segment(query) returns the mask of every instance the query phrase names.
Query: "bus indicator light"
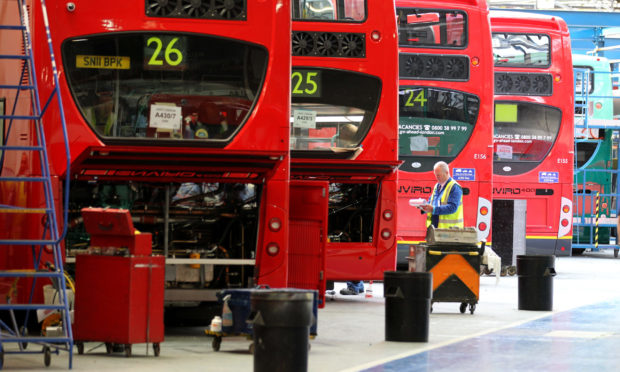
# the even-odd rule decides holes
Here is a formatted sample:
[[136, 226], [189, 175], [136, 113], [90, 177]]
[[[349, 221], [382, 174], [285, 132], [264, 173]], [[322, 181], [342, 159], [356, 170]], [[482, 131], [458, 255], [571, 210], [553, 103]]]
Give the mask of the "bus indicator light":
[[480, 210], [480, 214], [484, 216], [486, 216], [488, 213], [488, 208], [486, 207], [482, 207]]
[[480, 62], [479, 58], [477, 57], [473, 57], [471, 60], [472, 65], [474, 66], [478, 66]]
[[560, 82], [562, 80], [560, 75], [558, 74], [554, 76], [554, 81], [556, 82]]
[[568, 222], [569, 223], [567, 219], [562, 219], [561, 224], [564, 227], [568, 226]]
[[563, 210], [564, 213], [569, 213], [570, 211], [570, 207], [568, 205], [564, 205], [562, 210]]
[[596, 102], [595, 107], [597, 108], [595, 109], [601, 110], [602, 108], [603, 107], [601, 102]]
[[481, 222], [478, 226], [478, 230], [481, 231], [486, 231], [487, 227], [487, 224], [483, 222]]
[[373, 41], [378, 42], [381, 38], [381, 33], [379, 31], [375, 30], [376, 31], [372, 31], [370, 36]]

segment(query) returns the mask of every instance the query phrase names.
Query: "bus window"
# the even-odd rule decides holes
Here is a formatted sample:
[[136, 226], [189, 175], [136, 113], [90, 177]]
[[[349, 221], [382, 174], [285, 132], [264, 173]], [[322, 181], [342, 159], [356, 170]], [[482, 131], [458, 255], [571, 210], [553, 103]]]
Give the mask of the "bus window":
[[400, 118], [399, 123], [399, 153], [402, 158], [414, 156], [425, 156], [440, 157], [448, 163], [459, 154], [470, 138], [477, 119], [480, 103], [479, 97], [462, 92], [445, 89], [422, 87], [401, 87], [399, 95]]
[[292, 15], [293, 20], [305, 20], [328, 21], [351, 21], [360, 22], [366, 20], [366, 0], [293, 0]]
[[397, 8], [399, 35], [399, 45], [407, 47], [416, 46], [434, 46], [446, 48], [462, 48], [466, 46], [467, 40], [466, 12], [461, 11], [451, 10], [435, 10], [412, 8]]
[[[575, 155], [577, 168], [581, 168], [587, 163], [589, 162], [592, 157], [597, 151], [599, 147], [600, 141], [581, 141], [576, 143], [576, 149], [577, 151]], [[605, 168], [605, 161], [602, 161], [602, 164], [590, 164], [595, 165]]]
[[381, 81], [373, 76], [339, 70], [315, 68], [294, 68], [292, 76], [291, 135], [291, 150], [318, 150], [329, 151], [334, 148], [346, 148], [353, 149], [358, 147], [368, 131], [376, 113], [381, 93]]
[[583, 85], [584, 79], [586, 82], [588, 95], [594, 93], [594, 86], [595, 82], [594, 75], [592, 67], [586, 66], [574, 66], [576, 70], [574, 75], [575, 79], [575, 92], [578, 96], [586, 93], [586, 89]]
[[221, 140], [230, 139], [247, 118], [254, 101], [258, 96], [265, 73], [268, 57], [264, 48], [252, 44], [219, 38], [186, 34], [154, 33], [137, 33], [96, 36], [71, 40], [63, 44], [64, 61], [69, 85], [82, 114], [91, 127], [102, 137], [130, 138], [143, 137], [176, 139]]
[[494, 149], [494, 162], [530, 162], [537, 164], [544, 160], [554, 143], [560, 128], [562, 113], [558, 108], [533, 103], [521, 102], [495, 103]]
[[528, 34], [496, 33], [492, 33], [492, 38], [495, 66], [516, 67], [547, 67], [551, 64], [550, 55], [550, 39], [548, 35]]

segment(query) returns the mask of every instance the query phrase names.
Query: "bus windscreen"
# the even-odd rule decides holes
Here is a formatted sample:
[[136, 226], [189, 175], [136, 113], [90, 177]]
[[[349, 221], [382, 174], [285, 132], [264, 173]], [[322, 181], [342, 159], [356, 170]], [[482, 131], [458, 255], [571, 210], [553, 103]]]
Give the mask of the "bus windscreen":
[[495, 66], [515, 67], [528, 67], [533, 68], [548, 67], [551, 63], [550, 55], [551, 51], [550, 46], [550, 39], [548, 35], [540, 34], [524, 34], [502, 33], [493, 33], [492, 38], [494, 58], [494, 62]]
[[265, 76], [268, 59], [267, 51], [260, 46], [234, 40], [189, 34], [157, 33], [138, 33], [110, 34], [69, 40], [63, 43], [64, 62], [68, 83], [77, 104], [84, 118], [97, 133], [105, 138], [132, 139], [146, 137], [153, 139], [205, 140], [230, 140], [236, 131], [245, 121], [259, 93]]
[[458, 10], [424, 9], [418, 8], [397, 8], [399, 43], [400, 46], [409, 47], [430, 47], [453, 48], [464, 48], [467, 44], [467, 31], [466, 12]]
[[[449, 162], [459, 154], [469, 140], [477, 120], [480, 103], [479, 98], [474, 95], [458, 91], [437, 88], [423, 87], [401, 87], [399, 95], [399, 154], [402, 160], [414, 157], [437, 157], [444, 161]], [[422, 171], [427, 169], [411, 169], [411, 171]], [[407, 168], [401, 167], [401, 171]]]
[[296, 21], [320, 21], [361, 22], [366, 19], [366, 0], [293, 0], [292, 5], [292, 19]]
[[373, 123], [378, 107], [381, 94], [381, 80], [374, 76], [340, 70], [317, 68], [294, 68], [292, 74], [291, 136], [290, 138], [291, 150], [332, 151], [340, 149], [347, 149], [352, 150], [358, 148]]
[[494, 149], [494, 162], [529, 162], [537, 164], [544, 160], [556, 139], [561, 123], [561, 112], [559, 108], [526, 102], [504, 102], [495, 104]]

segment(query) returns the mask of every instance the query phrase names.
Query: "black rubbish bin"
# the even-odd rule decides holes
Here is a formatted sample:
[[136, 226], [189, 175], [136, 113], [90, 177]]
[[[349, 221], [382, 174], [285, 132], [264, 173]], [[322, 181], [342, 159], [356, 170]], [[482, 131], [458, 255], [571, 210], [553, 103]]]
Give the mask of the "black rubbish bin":
[[292, 371], [307, 371], [308, 362], [309, 334], [310, 327], [314, 321], [313, 308], [314, 291], [297, 289], [266, 289], [251, 292], [251, 301], [254, 348], [254, 372]]
[[432, 295], [432, 274], [428, 272], [385, 271], [384, 276], [385, 320], [385, 341], [427, 342], [429, 334], [429, 318]]
[[551, 311], [553, 306], [553, 278], [556, 274], [554, 265], [555, 259], [555, 255], [518, 255], [516, 260], [518, 281], [518, 310], [525, 310]]

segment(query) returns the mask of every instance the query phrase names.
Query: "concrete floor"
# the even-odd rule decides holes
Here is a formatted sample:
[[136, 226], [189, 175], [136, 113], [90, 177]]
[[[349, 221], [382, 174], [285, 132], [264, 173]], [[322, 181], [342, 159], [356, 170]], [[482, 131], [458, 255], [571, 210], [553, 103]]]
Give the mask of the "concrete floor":
[[[480, 299], [474, 314], [459, 314], [459, 303], [435, 303], [430, 318], [430, 334], [428, 343], [385, 342], [383, 289], [380, 283], [373, 283], [373, 297], [336, 295], [319, 313], [318, 336], [310, 342], [308, 370], [320, 372], [339, 371], [521, 371], [534, 370], [579, 371], [585, 370], [620, 371], [620, 317], [620, 259], [614, 259], [612, 251], [602, 251], [577, 257], [557, 258], [552, 312], [522, 311], [517, 310], [517, 277], [481, 276]], [[248, 351], [249, 341], [242, 337], [223, 338], [220, 352], [213, 352], [211, 345], [212, 339], [204, 334], [204, 327], [167, 328], [165, 342], [161, 344], [161, 355], [155, 358], [145, 344], [134, 344], [132, 357], [126, 358], [122, 353], [107, 355], [104, 346], [98, 343], [86, 343], [84, 356], [74, 353], [73, 369], [79, 371], [252, 371], [254, 358]], [[45, 369], [42, 355], [6, 354], [4, 360], [4, 369], [13, 371], [68, 370], [68, 352], [52, 356], [51, 366]], [[336, 283], [336, 291], [343, 287], [345, 283]]]

